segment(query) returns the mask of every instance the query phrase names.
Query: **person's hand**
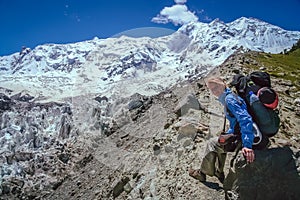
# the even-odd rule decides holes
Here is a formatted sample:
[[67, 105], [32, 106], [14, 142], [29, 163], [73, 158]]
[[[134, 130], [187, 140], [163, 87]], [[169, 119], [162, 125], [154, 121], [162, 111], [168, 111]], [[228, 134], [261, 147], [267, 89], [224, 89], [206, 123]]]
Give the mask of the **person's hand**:
[[248, 163], [252, 163], [254, 161], [255, 157], [254, 151], [251, 149], [244, 147], [242, 148], [242, 152], [246, 159]]

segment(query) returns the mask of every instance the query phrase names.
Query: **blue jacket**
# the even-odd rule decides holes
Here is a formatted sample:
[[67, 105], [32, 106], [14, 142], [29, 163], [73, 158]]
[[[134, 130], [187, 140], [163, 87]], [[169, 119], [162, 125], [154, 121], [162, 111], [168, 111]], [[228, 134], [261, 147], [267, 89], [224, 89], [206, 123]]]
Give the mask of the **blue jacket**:
[[223, 104], [225, 108], [226, 118], [229, 120], [230, 124], [229, 130], [226, 132], [227, 134], [232, 133], [234, 133], [234, 128], [237, 123], [239, 123], [240, 127], [241, 136], [243, 147], [252, 148], [253, 141], [254, 137], [253, 128], [253, 123], [252, 118], [249, 113], [248, 113], [246, 104], [244, 100], [240, 97], [233, 93], [232, 92], [229, 88], [226, 88], [222, 95], [219, 97], [219, 101]]

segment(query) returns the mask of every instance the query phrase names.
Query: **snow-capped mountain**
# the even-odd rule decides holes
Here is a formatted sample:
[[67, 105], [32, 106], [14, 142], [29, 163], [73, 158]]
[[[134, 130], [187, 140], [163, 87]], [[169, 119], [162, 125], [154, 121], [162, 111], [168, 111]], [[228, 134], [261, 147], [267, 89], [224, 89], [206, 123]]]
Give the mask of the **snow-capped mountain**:
[[192, 43], [201, 46], [202, 51], [208, 55], [210, 60], [214, 60], [215, 63], [220, 64], [230, 55], [240, 47], [243, 47], [251, 50], [264, 52], [277, 53], [283, 52], [284, 49], [289, 49], [292, 45], [296, 43], [299, 38], [299, 32], [295, 31], [288, 31], [281, 28], [253, 18], [248, 18], [242, 17], [230, 23], [225, 23], [217, 19], [209, 23], [204, 23], [198, 22], [189, 24], [180, 28], [178, 31], [192, 39], [193, 37]]
[[57, 100], [67, 97], [85, 94], [99, 94], [111, 97], [120, 95], [127, 96], [137, 92], [148, 95], [156, 93], [174, 84], [191, 77], [205, 74], [216, 66], [220, 64], [240, 47], [251, 50], [278, 53], [290, 48], [300, 39], [300, 32], [294, 31], [286, 31], [281, 28], [256, 19], [243, 17], [230, 23], [224, 23], [218, 20], [208, 23], [194, 22], [181, 27], [178, 31], [168, 36], [157, 38], [131, 38], [124, 36], [119, 38], [97, 39], [71, 44], [47, 44], [38, 46], [32, 50], [24, 47], [21, 52], [6, 56], [0, 57], [0, 86], [15, 91], [27, 90], [39, 99]]

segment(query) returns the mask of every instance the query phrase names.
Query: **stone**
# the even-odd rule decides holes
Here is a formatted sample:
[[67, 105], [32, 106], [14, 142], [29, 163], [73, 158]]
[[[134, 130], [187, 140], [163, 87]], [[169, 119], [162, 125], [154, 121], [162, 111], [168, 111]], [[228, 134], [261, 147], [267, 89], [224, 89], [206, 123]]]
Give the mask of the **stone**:
[[7, 96], [4, 94], [0, 93], [0, 110], [5, 111], [5, 110], [9, 110], [10, 109], [12, 104], [13, 104], [12, 100]]
[[129, 101], [128, 108], [130, 111], [141, 107], [143, 106], [143, 101], [139, 100], [132, 100], [130, 103]]
[[105, 96], [98, 96], [93, 99], [97, 101], [100, 103], [103, 101], [108, 102], [108, 98]]
[[182, 116], [188, 113], [189, 109], [191, 109], [200, 110], [201, 106], [199, 101], [198, 100], [195, 96], [194, 94], [188, 94], [188, 95], [181, 99], [181, 100], [176, 107], [175, 110], [174, 110], [178, 117]]
[[179, 134], [177, 138], [178, 141], [182, 139], [187, 137], [192, 139], [196, 136], [197, 132], [198, 129], [196, 128], [194, 124], [188, 123], [186, 124], [185, 124], [180, 127], [179, 128], [178, 133], [179, 131]]
[[[123, 177], [125, 178], [121, 178], [123, 179], [119, 181], [114, 187], [112, 193], [113, 191], [113, 197], [115, 198], [119, 196], [124, 190], [125, 192], [125, 188], [124, 188], [127, 183], [128, 183], [130, 179], [127, 177]], [[127, 185], [126, 190], [127, 189], [129, 189]]]
[[124, 185], [124, 190], [126, 193], [130, 193], [133, 188], [131, 187], [130, 183], [128, 183]]
[[60, 153], [62, 154], [58, 155], [59, 160], [60, 160], [64, 163], [66, 164], [66, 162], [67, 164], [70, 158], [70, 155], [67, 153]]
[[156, 143], [153, 147], [154, 155], [156, 155], [160, 154], [161, 151], [161, 147], [158, 145]]
[[171, 145], [166, 145], [164, 148], [165, 152], [168, 153], [173, 153], [174, 149]]
[[181, 157], [184, 152], [184, 148], [180, 148], [182, 147], [179, 148], [176, 150], [179, 158], [180, 157]]
[[191, 138], [187, 138], [186, 140], [185, 138], [182, 144], [183, 147], [186, 148], [192, 145], [192, 139]]
[[11, 188], [10, 184], [6, 183], [2, 183], [1, 186], [2, 187], [0, 191], [1, 191], [0, 195], [1, 194], [5, 195], [3, 194], [9, 194], [11, 192]]

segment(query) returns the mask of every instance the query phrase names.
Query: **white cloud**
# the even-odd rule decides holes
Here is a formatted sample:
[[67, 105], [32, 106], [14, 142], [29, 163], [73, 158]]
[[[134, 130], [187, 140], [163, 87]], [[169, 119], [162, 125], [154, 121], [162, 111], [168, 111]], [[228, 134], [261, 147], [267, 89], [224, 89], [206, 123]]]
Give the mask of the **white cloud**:
[[186, 0], [175, 0], [173, 1], [177, 4], [184, 4], [188, 1]]
[[[177, 4], [170, 7], [166, 7], [162, 10], [161, 10], [160, 14], [155, 17], [152, 18], [152, 22], [159, 23], [166, 23], [171, 22], [176, 25], [181, 25], [189, 23], [189, 22], [198, 21], [198, 17], [195, 14], [188, 10], [187, 6], [185, 5]], [[175, 0], [176, 4], [178, 2], [187, 2], [184, 0]]]

